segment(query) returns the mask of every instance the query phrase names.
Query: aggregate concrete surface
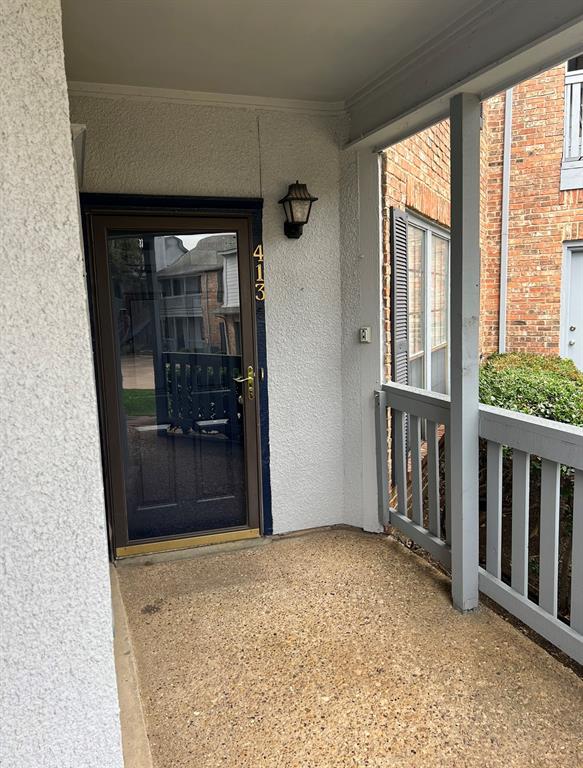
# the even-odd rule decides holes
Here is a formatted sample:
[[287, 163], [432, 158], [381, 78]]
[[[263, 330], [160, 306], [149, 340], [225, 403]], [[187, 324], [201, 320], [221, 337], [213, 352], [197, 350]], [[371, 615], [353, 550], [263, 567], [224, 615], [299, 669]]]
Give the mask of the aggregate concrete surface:
[[349, 530], [327, 530], [275, 541], [264, 546], [217, 552], [173, 562], [118, 567], [120, 585], [129, 623], [153, 760], [157, 768], [188, 766], [199, 768], [232, 767], [315, 768], [415, 766], [552, 767], [583, 765], [583, 681], [501, 617], [484, 606], [465, 617], [451, 608], [448, 579], [394, 540]]

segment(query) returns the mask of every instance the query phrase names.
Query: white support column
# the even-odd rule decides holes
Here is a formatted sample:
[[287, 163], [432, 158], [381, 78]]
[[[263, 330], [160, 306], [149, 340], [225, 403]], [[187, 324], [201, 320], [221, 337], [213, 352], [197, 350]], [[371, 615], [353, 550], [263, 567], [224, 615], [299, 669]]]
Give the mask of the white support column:
[[478, 470], [479, 404], [478, 394], [479, 376], [479, 318], [480, 296], [479, 208], [480, 144], [480, 100], [476, 95], [464, 93], [455, 96], [451, 101], [450, 111], [451, 133], [451, 426], [451, 503], [452, 597], [454, 606], [463, 612], [475, 609], [478, 604], [478, 505], [479, 501]]

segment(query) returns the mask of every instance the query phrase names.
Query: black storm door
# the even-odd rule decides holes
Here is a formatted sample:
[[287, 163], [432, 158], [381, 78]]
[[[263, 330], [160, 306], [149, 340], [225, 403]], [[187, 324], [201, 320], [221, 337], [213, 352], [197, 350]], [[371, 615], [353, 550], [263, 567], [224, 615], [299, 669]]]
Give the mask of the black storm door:
[[89, 220], [89, 233], [93, 324], [96, 340], [98, 384], [100, 395], [104, 464], [109, 487], [110, 516], [117, 554], [127, 554], [135, 545], [240, 529], [259, 529], [258, 397], [250, 223], [244, 218], [92, 214]]

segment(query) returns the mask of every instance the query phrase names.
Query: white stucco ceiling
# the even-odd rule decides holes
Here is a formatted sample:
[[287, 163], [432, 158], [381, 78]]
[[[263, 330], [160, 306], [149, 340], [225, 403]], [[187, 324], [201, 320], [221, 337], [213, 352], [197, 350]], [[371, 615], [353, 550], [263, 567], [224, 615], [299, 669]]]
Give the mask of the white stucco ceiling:
[[381, 73], [396, 66], [418, 49], [422, 53], [430, 41], [440, 40], [445, 31], [465, 23], [486, 0], [292, 0], [98, 0], [62, 0], [67, 73], [69, 80], [280, 98], [337, 101], [347, 99]]

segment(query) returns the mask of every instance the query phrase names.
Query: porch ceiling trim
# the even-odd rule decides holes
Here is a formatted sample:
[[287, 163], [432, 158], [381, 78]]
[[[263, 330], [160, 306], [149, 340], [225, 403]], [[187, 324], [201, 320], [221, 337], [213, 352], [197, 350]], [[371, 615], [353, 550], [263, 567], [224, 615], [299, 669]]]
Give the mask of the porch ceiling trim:
[[203, 92], [117, 84], [69, 81], [68, 88], [70, 94], [112, 99], [121, 98], [133, 100], [188, 104], [200, 106], [232, 107], [310, 114], [323, 114], [338, 116], [346, 114], [345, 103], [341, 101], [317, 101], [219, 93]]
[[[391, 70], [348, 100], [347, 107], [351, 126], [348, 147], [365, 148], [378, 151], [447, 117], [451, 98], [459, 92], [472, 92], [484, 99], [567, 59], [581, 52], [583, 37], [583, 17], [579, 0], [556, 0], [551, 9], [547, 4], [529, 4], [528, 20], [519, 2], [512, 6], [503, 0], [494, 4], [492, 13], [485, 13], [445, 37], [442, 45], [429, 45], [425, 53], [412, 60], [410, 56], [399, 68]], [[502, 19], [502, 9], [507, 11]]]
[[462, 39], [481, 22], [482, 17], [492, 14], [498, 6], [502, 5], [507, 0], [490, 0], [484, 4], [471, 8], [442, 30], [428, 38], [423, 45], [418, 46], [414, 49], [404, 58], [362, 86], [346, 100], [347, 107], [351, 108], [379, 89], [400, 79], [406, 79], [413, 66], [421, 59], [435, 58], [439, 56], [445, 45], [450, 41], [456, 42]]

